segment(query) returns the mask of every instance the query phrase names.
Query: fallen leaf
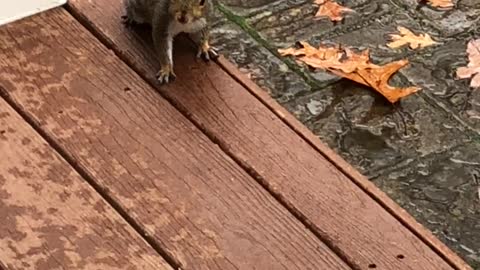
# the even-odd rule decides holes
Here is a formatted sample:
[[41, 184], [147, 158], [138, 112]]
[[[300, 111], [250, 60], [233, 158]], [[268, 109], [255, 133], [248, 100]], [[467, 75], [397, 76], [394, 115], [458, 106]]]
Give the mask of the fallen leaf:
[[427, 3], [431, 6], [440, 9], [448, 10], [453, 8], [454, 6], [452, 0], [427, 0]]
[[398, 48], [407, 45], [412, 49], [424, 48], [425, 47], [437, 44], [428, 34], [422, 34], [416, 35], [408, 29], [404, 27], [399, 26], [397, 28], [400, 34], [391, 34], [390, 37], [392, 41], [386, 45], [391, 48]]
[[470, 85], [473, 88], [480, 88], [480, 39], [476, 40], [472, 40], [468, 43], [467, 50], [469, 61], [468, 65], [466, 67], [462, 67], [457, 69], [457, 78], [463, 79], [472, 78]]
[[298, 49], [294, 48], [280, 49], [279, 53], [284, 56], [291, 55], [296, 56], [298, 60], [312, 67], [326, 70], [334, 74], [373, 88], [393, 104], [400, 99], [421, 90], [417, 87], [398, 88], [390, 86], [388, 82], [392, 75], [408, 64], [408, 60], [402, 60], [390, 63], [382, 66], [371, 63], [370, 58], [369, 51], [365, 50], [358, 53], [348, 48], [320, 46], [316, 48], [305, 42], [300, 42], [301, 48]]
[[320, 6], [319, 9], [315, 15], [316, 18], [326, 17], [330, 18], [330, 20], [335, 22], [343, 20], [343, 16], [342, 16], [344, 12], [354, 12], [353, 10], [340, 5], [332, 0], [315, 0], [315, 4], [317, 4]]
[[359, 69], [354, 73], [346, 74], [342, 72], [332, 72], [335, 74], [352, 80], [365, 85], [371, 87], [380, 93], [388, 100], [392, 103], [396, 102], [400, 99], [416, 92], [421, 89], [417, 87], [396, 88], [389, 85], [388, 82], [392, 75], [405, 66], [409, 63], [407, 59], [389, 63], [383, 66], [379, 66], [373, 65], [364, 69]]

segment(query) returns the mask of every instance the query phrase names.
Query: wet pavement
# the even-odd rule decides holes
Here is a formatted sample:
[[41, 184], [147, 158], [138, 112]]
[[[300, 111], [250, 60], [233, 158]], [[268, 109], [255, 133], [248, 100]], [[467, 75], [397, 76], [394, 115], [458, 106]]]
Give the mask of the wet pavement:
[[[221, 0], [213, 33], [215, 46], [219, 47], [224, 55], [267, 91], [325, 142], [370, 179], [438, 237], [459, 254], [475, 269], [480, 269], [480, 88], [476, 91], [469, 88], [469, 80], [454, 80], [456, 68], [467, 65], [466, 43], [473, 38], [480, 38], [480, 2], [476, 0], [460, 0], [453, 11], [437, 11], [427, 6], [417, 7], [417, 0], [366, 0], [336, 1], [357, 11], [345, 17], [344, 23], [334, 24], [327, 20], [314, 20], [313, 15], [318, 9], [311, 0]], [[412, 63], [394, 76], [390, 83], [397, 86], [416, 85], [422, 87], [422, 91], [394, 105], [389, 104], [382, 96], [367, 88], [321, 71], [312, 71], [297, 64], [291, 59], [278, 56], [277, 49], [292, 46], [298, 40], [307, 40], [313, 45], [338, 43], [360, 49], [370, 48], [373, 62], [381, 64], [407, 57]], [[399, 24], [418, 33], [428, 33], [441, 44], [414, 51], [407, 48], [394, 50], [387, 47], [388, 35], [395, 32]]]

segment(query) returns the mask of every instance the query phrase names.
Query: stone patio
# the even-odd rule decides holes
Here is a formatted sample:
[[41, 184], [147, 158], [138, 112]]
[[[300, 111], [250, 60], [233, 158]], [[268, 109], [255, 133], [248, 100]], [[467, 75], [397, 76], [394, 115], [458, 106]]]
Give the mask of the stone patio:
[[[224, 55], [250, 76], [324, 141], [369, 178], [476, 269], [480, 269], [480, 202], [479, 198], [480, 174], [480, 92], [469, 89], [469, 80], [454, 80], [456, 67], [467, 65], [465, 52], [467, 42], [473, 38], [480, 38], [480, 2], [473, 0], [460, 0], [454, 10], [445, 12], [436, 11], [426, 6], [416, 8], [416, 0], [388, 0], [370, 1], [364, 0], [336, 1], [357, 11], [347, 16], [343, 23], [334, 24], [328, 20], [312, 20], [317, 8], [311, 0], [222, 0], [217, 11], [214, 29], [214, 42]], [[381, 96], [370, 89], [323, 72], [314, 72], [296, 64], [292, 59], [280, 57], [276, 49], [292, 46], [298, 40], [305, 40], [315, 45], [322, 43], [339, 43], [361, 49], [369, 48], [374, 62], [381, 64], [407, 57], [412, 63], [393, 78], [392, 84], [401, 86], [414, 84], [422, 87], [423, 91], [402, 100], [399, 104], [391, 105]], [[415, 51], [407, 49], [392, 50], [385, 45], [389, 34], [394, 33], [400, 24], [418, 33], [428, 33], [441, 44]]]

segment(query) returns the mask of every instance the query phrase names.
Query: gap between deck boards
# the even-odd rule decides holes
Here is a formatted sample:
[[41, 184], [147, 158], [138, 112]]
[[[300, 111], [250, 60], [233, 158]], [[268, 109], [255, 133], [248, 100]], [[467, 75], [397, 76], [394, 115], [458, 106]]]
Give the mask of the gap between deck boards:
[[[62, 146], [49, 136], [38, 123], [37, 123], [15, 103], [9, 95], [7, 91], [0, 86], [0, 95], [11, 108], [20, 115], [22, 119], [32, 127], [48, 144], [52, 148], [96, 191], [133, 229], [137, 232], [139, 236], [145, 240], [174, 270], [181, 270], [180, 263], [165, 252], [151, 236], [140, 226], [138, 222], [127, 213], [109, 193], [96, 183], [93, 177], [85, 170], [64, 150]], [[0, 270], [4, 270], [2, 267], [0, 260]]]
[[[221, 56], [215, 63], [243, 87], [262, 104], [307, 143], [358, 187], [403, 225], [451, 266], [457, 269], [469, 269], [460, 257], [454, 253], [444, 244], [434, 236], [432, 232], [419, 223], [402, 208], [337, 154], [322, 142], [301, 123], [249, 79], [238, 71], [234, 66]], [[342, 253], [326, 239], [318, 234], [306, 217], [272, 192], [259, 173], [253, 168], [241, 160], [212, 133], [191, 117], [187, 109], [177, 102], [160, 92], [155, 91], [164, 98], [209, 138], [212, 142], [216, 144], [243, 169], [252, 177], [258, 181], [273, 197], [313, 233], [325, 243], [339, 256], [353, 268], [355, 268]], [[109, 44], [108, 40], [85, 18], [68, 5], [63, 7], [98, 39], [102, 44], [111, 50], [152, 88], [156, 89], [156, 86], [151, 84], [149, 79], [123, 54]]]

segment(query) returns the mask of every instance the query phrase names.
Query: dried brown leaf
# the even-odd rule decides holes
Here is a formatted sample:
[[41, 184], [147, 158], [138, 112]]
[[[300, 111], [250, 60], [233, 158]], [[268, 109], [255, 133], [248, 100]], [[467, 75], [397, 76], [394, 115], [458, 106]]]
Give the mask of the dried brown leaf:
[[480, 39], [476, 40], [472, 40], [468, 43], [467, 50], [469, 61], [468, 65], [466, 67], [462, 67], [457, 70], [457, 77], [463, 79], [472, 78], [470, 86], [474, 88], [480, 88]]
[[396, 102], [402, 98], [412, 94], [420, 90], [420, 88], [413, 86], [412, 87], [400, 88], [393, 87], [388, 84], [388, 82], [392, 75], [405, 66], [409, 63], [407, 59], [386, 64], [383, 66], [379, 66], [373, 65], [370, 67], [363, 69], [358, 69], [355, 73], [347, 74], [342, 77], [348, 78], [357, 82], [371, 87], [380, 93], [392, 103]]
[[368, 50], [357, 53], [348, 48], [343, 49], [339, 47], [332, 48], [332, 47], [319, 46], [319, 48], [315, 48], [305, 42], [301, 42], [302, 48], [299, 49], [291, 48], [279, 50], [279, 53], [285, 56], [290, 54], [296, 56], [298, 60], [312, 67], [327, 70], [338, 76], [340, 76], [373, 88], [385, 97], [392, 103], [396, 102], [400, 99], [421, 90], [417, 87], [396, 88], [389, 85], [388, 82], [392, 75], [408, 64], [408, 60], [402, 60], [394, 62], [381, 66], [371, 63]]
[[333, 0], [315, 0], [315, 4], [319, 4], [319, 9], [315, 15], [315, 17], [319, 18], [326, 17], [330, 18], [330, 20], [335, 22], [338, 21], [342, 21], [343, 19], [343, 13], [348, 12], [354, 12], [353, 10], [346, 7], [340, 5]]
[[408, 29], [404, 27], [399, 26], [397, 28], [400, 34], [391, 34], [390, 36], [392, 41], [386, 45], [391, 48], [398, 48], [407, 45], [412, 49], [422, 48], [433, 45], [438, 44], [427, 34], [422, 34], [416, 35]]

